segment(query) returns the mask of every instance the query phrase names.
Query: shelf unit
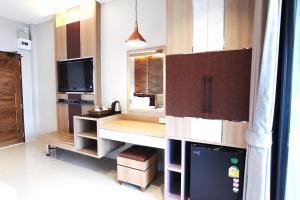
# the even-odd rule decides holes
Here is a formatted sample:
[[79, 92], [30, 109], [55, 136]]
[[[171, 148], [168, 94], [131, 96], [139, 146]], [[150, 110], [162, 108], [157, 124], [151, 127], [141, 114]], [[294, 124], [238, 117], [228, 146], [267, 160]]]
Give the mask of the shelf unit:
[[118, 148], [123, 145], [123, 143], [104, 139], [99, 136], [99, 130], [102, 118], [83, 117], [79, 116], [74, 116], [74, 142], [75, 150], [80, 153], [86, 155], [97, 158], [100, 158], [104, 156], [108, 153]]
[[78, 137], [77, 140], [76, 144], [75, 142], [75, 147], [80, 153], [91, 156], [92, 157], [97, 157], [98, 159], [98, 149], [97, 140], [82, 137]]
[[90, 130], [82, 132], [75, 134], [80, 137], [92, 139], [97, 140], [97, 131], [93, 130]]
[[165, 199], [167, 199], [174, 200], [172, 199], [180, 200], [184, 200], [188, 199], [187, 187], [188, 183], [187, 178], [187, 174], [189, 170], [185, 168], [187, 168], [187, 161], [186, 154], [188, 149], [187, 146], [187, 142], [181, 140], [167, 139], [167, 148], [165, 152], [165, 181], [166, 179], [165, 189], [166, 193], [165, 194]]

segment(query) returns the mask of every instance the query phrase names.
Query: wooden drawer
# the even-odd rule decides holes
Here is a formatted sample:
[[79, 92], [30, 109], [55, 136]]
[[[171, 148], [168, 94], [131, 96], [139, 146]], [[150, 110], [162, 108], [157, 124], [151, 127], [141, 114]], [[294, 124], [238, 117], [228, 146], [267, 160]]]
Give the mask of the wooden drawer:
[[149, 168], [144, 171], [124, 166], [118, 165], [117, 168], [117, 173], [118, 181], [120, 182], [124, 182], [128, 183], [141, 187], [142, 190], [144, 191], [151, 181], [156, 177], [157, 173], [157, 159]]

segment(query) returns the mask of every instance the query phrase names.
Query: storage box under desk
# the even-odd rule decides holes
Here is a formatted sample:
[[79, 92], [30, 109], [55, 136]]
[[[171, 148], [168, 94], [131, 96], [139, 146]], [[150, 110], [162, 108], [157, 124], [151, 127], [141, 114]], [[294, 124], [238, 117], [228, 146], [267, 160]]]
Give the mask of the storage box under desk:
[[[157, 153], [155, 153], [148, 158], [144, 160], [139, 160], [134, 158], [126, 157], [122, 157], [122, 156], [123, 151], [117, 158], [117, 172], [118, 180], [121, 184], [121, 182], [126, 182], [141, 187], [141, 191], [145, 191], [146, 188], [155, 177], [156, 177], [157, 173]], [[137, 151], [136, 156], [142, 156], [143, 158], [143, 152], [138, 152]]]

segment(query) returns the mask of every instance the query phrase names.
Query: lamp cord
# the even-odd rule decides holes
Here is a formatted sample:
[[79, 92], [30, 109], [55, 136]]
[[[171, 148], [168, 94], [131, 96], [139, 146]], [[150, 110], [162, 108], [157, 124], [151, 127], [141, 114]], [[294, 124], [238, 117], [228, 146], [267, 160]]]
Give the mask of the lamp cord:
[[137, 0], [135, 0], [135, 21], [137, 24]]

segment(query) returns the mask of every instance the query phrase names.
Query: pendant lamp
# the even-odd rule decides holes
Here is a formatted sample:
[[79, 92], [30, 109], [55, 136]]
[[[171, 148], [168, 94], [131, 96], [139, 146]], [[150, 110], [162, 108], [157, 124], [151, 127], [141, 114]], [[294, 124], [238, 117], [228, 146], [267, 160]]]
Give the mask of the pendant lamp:
[[140, 47], [144, 47], [146, 45], [146, 41], [143, 37], [139, 32], [138, 28], [137, 13], [137, 0], [135, 0], [135, 21], [134, 30], [132, 34], [130, 35], [126, 41], [126, 45], [130, 47], [135, 47], [133, 48]]

